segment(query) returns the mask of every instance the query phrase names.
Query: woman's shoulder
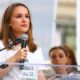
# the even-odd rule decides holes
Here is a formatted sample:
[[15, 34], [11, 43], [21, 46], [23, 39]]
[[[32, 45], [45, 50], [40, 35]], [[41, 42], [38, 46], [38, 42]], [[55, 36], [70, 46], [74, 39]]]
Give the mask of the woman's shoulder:
[[73, 80], [71, 79], [76, 80], [80, 80], [80, 72], [71, 72], [71, 73], [61, 78], [60, 80], [67, 80], [65, 79]]
[[55, 76], [53, 75], [55, 75], [55, 71], [51, 68], [47, 68], [49, 69], [44, 69], [43, 71], [45, 75], [45, 78], [49, 80], [54, 80]]

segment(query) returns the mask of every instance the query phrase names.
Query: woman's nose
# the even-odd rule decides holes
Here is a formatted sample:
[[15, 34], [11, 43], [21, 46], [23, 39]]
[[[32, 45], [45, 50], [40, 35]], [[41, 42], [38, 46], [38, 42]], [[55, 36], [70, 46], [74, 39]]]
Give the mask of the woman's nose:
[[58, 57], [55, 58], [57, 59], [55, 60], [60, 61], [60, 58]]
[[24, 17], [22, 17], [22, 21], [25, 22], [26, 22], [26, 18]]

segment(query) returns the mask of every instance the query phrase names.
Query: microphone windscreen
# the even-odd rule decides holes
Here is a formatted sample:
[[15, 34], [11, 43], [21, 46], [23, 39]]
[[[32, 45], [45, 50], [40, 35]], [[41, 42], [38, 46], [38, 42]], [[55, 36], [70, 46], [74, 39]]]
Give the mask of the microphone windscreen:
[[28, 40], [28, 35], [26, 34], [22, 34], [21, 39], [24, 40]]

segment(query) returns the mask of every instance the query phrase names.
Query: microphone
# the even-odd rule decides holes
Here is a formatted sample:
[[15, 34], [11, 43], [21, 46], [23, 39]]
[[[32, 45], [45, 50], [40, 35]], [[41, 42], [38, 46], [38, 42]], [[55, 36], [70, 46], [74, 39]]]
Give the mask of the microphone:
[[[28, 37], [28, 35], [27, 34], [23, 34], [21, 37], [21, 48], [26, 48]], [[19, 62], [22, 63], [23, 63], [27, 60], [24, 59]], [[22, 65], [20, 65], [20, 69], [23, 69], [25, 67]]]
[[27, 34], [23, 34], [21, 37], [21, 48], [26, 48], [28, 37], [28, 35]]

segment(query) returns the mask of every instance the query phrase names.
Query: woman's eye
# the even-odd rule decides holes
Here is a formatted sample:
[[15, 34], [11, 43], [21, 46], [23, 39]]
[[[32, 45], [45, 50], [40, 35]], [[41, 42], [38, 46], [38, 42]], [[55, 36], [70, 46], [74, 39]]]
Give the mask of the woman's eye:
[[63, 58], [64, 56], [63, 55], [59, 55], [59, 58]]
[[18, 18], [19, 18], [23, 17], [20, 15], [15, 16]]
[[29, 15], [26, 15], [28, 16], [24, 16], [27, 18], [29, 18]]
[[55, 59], [56, 59], [56, 56], [53, 56], [50, 58]]

